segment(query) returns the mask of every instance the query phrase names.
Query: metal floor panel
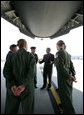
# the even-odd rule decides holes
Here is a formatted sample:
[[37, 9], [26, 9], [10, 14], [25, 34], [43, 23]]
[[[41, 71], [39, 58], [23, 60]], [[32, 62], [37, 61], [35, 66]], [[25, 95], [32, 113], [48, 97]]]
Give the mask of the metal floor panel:
[[39, 88], [35, 89], [35, 114], [54, 114], [54, 112], [50, 98], [48, 93], [46, 89], [44, 90], [40, 90], [41, 86], [42, 88], [43, 82], [43, 77], [40, 69], [38, 66], [37, 73], [37, 79], [38, 83], [37, 81], [37, 87]]

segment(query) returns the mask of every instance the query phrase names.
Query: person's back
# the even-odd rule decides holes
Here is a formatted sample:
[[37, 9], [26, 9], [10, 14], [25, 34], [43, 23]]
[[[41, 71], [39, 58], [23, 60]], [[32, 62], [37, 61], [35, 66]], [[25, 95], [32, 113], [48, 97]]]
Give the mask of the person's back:
[[[62, 72], [61, 68], [62, 66], [66, 69], [69, 74], [70, 72], [70, 62], [71, 58], [69, 54], [62, 48], [61, 48], [58, 53], [58, 57], [60, 58], [59, 60], [58, 71], [60, 69]], [[61, 58], [61, 62], [60, 61]]]
[[6, 57], [6, 61], [10, 56], [11, 54], [17, 51], [17, 45], [13, 44], [11, 45], [10, 46], [10, 50], [7, 55]]
[[6, 61], [3, 72], [4, 76], [7, 81], [7, 87], [6, 85], [7, 90], [6, 99], [5, 114], [16, 114], [18, 111], [18, 109], [21, 101], [22, 104], [22, 110], [23, 114], [33, 114], [34, 112], [34, 84], [35, 68], [35, 64], [36, 64], [34, 56], [30, 53], [26, 51], [27, 49], [27, 43], [24, 39], [20, 39], [18, 42], [19, 50], [16, 52], [11, 54], [11, 55]]
[[[26, 78], [28, 74], [28, 70], [30, 69], [31, 60], [34, 58], [32, 54], [26, 51], [25, 49], [21, 48], [17, 51], [17, 52], [12, 54], [11, 59], [11, 61], [13, 69], [13, 74], [17, 85], [20, 85], [24, 83], [24, 81]], [[32, 80], [33, 80], [31, 75], [31, 78], [29, 75], [30, 78], [29, 77], [29, 81], [31, 79]]]
[[57, 53], [57, 57], [55, 61], [57, 62], [55, 62], [57, 69], [58, 82], [59, 94], [63, 108], [64, 114], [75, 114], [75, 112], [72, 102], [72, 92], [73, 86], [72, 88], [73, 80], [75, 83], [76, 78], [75, 80], [75, 75], [73, 65], [72, 67], [71, 56], [66, 52], [68, 51], [65, 51], [63, 47], [65, 43], [61, 40], [57, 42], [57, 48], [58, 52]]
[[[71, 60], [71, 55], [66, 51], [62, 48], [58, 53], [58, 55], [61, 55], [63, 57], [60, 57], [64, 59], [62, 61], [64, 62], [62, 62], [64, 67], [69, 74], [69, 76], [75, 76], [76, 73], [75, 72], [73, 64]], [[61, 66], [62, 66], [62, 64], [58, 65]], [[59, 70], [59, 67], [58, 68]]]
[[9, 56], [14, 52], [10, 51], [9, 51], [6, 57], [6, 61], [9, 57]]

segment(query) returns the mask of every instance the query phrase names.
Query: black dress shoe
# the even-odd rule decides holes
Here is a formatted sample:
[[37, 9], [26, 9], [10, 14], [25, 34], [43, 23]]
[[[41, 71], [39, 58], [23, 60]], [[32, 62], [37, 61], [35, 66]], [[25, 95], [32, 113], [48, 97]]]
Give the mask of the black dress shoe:
[[38, 88], [36, 85], [35, 88]]
[[40, 88], [42, 90], [47, 87], [44, 86]]
[[56, 91], [59, 91], [59, 88], [57, 88]]
[[47, 89], [48, 90], [52, 87], [50, 86], [48, 86]]

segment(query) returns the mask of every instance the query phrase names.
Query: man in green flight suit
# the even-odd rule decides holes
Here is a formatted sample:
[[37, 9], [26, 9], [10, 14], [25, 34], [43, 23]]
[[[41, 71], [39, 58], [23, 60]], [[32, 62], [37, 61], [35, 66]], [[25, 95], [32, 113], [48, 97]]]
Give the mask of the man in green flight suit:
[[73, 81], [76, 82], [75, 73], [74, 67], [72, 62], [71, 60], [71, 56], [66, 52], [65, 47], [65, 43], [61, 40], [57, 42], [57, 51], [58, 49], [57, 55], [55, 60], [55, 64], [57, 69], [58, 82], [59, 94], [63, 108], [64, 112], [64, 114], [75, 114], [75, 112], [72, 101], [72, 92], [73, 86], [72, 88], [73, 82]]
[[17, 44], [19, 48], [20, 49], [16, 52], [12, 54], [11, 55], [6, 61], [3, 71], [4, 76], [8, 83], [6, 84], [7, 92], [6, 97], [5, 114], [17, 114], [18, 112], [19, 106], [21, 101], [22, 109], [23, 114], [33, 114], [34, 112], [34, 81], [35, 71], [35, 67], [36, 63], [34, 57], [31, 53], [27, 52], [27, 44], [26, 40], [22, 39], [20, 39]]
[[[31, 47], [31, 53], [34, 55], [36, 62], [37, 65], [38, 59], [38, 55], [34, 52], [36, 51], [36, 47]], [[37, 67], [35, 68], [36, 70], [36, 74], [34, 80], [34, 84], [35, 88], [37, 88], [37, 84], [36, 86], [37, 82]]]

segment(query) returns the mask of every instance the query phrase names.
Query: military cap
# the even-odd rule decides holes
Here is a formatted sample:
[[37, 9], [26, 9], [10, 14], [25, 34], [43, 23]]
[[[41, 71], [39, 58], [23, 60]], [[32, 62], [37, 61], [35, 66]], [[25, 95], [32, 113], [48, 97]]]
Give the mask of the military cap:
[[31, 49], [36, 49], [36, 47], [31, 47]]

